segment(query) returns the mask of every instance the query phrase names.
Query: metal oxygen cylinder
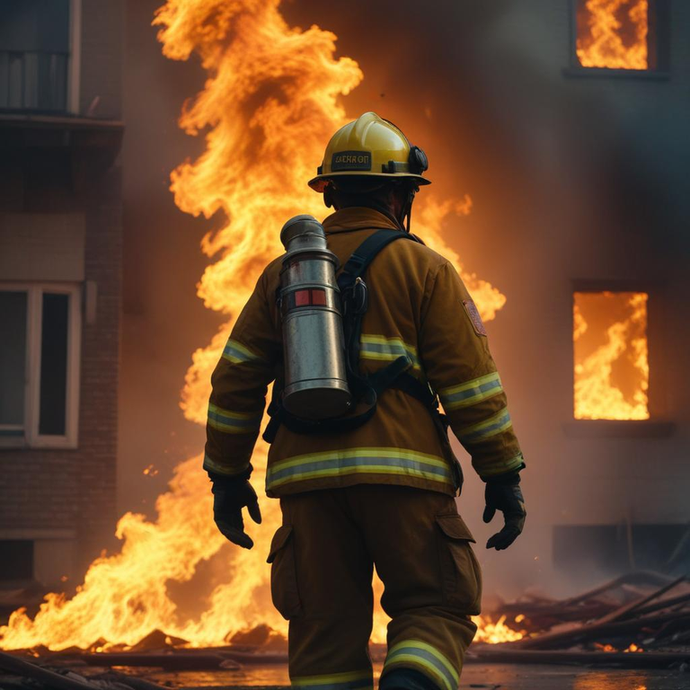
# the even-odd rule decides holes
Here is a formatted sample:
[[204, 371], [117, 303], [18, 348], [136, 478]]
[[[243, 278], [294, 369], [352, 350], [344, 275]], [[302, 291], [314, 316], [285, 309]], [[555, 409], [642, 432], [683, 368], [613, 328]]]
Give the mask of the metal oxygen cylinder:
[[282, 403], [287, 412], [304, 419], [319, 420], [338, 417], [349, 410], [352, 398], [347, 383], [346, 361], [341, 298], [335, 275], [339, 259], [328, 249], [323, 226], [311, 215], [298, 215], [286, 222], [281, 231], [280, 238], [286, 250], [280, 275], [279, 301], [282, 323], [285, 375]]

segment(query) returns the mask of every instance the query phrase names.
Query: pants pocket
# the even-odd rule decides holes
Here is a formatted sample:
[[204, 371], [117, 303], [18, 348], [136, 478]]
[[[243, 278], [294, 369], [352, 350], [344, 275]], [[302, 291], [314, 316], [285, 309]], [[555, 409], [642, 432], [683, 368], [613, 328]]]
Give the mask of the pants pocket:
[[482, 588], [481, 570], [470, 543], [475, 541], [471, 533], [460, 516], [456, 513], [436, 516], [436, 522], [440, 529], [440, 559], [444, 598], [449, 605], [467, 615], [476, 615], [480, 613]]
[[273, 604], [280, 614], [288, 621], [298, 615], [301, 610], [301, 603], [297, 587], [296, 568], [293, 539], [293, 528], [289, 525], [283, 525], [276, 532], [272, 540], [267, 562], [271, 564], [271, 593]]

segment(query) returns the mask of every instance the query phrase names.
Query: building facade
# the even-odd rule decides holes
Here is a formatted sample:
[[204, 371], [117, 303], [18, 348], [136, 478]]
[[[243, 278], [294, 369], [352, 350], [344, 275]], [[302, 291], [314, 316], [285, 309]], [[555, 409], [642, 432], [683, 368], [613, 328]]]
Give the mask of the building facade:
[[33, 581], [49, 586], [67, 581], [97, 554], [112, 533], [115, 518], [122, 265], [122, 214], [120, 150], [123, 129], [121, 118], [124, 6], [119, 0], [9, 0], [0, 4], [0, 332], [0, 587]]

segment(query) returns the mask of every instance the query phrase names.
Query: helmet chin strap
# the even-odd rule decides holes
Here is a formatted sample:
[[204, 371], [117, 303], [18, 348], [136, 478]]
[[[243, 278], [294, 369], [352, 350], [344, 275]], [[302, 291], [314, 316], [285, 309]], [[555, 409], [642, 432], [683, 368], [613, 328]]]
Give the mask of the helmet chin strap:
[[413, 188], [408, 192], [407, 199], [404, 206], [401, 214], [400, 223], [401, 227], [403, 224], [407, 218], [407, 224], [406, 231], [410, 234], [411, 221], [412, 207], [417, 189]]

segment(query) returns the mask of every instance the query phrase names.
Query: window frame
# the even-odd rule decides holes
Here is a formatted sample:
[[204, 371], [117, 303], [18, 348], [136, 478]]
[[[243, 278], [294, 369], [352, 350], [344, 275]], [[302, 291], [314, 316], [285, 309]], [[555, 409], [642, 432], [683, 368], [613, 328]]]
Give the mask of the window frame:
[[[81, 345], [82, 322], [81, 307], [81, 285], [72, 283], [4, 282], [0, 283], [0, 292], [27, 292], [27, 314], [26, 353], [24, 379], [25, 385], [23, 434], [0, 436], [0, 448], [74, 449], [78, 448]], [[41, 367], [41, 355], [43, 294], [68, 294], [67, 365], [65, 411], [65, 435], [39, 434]], [[0, 429], [17, 429], [17, 425], [0, 425]]]
[[69, 35], [69, 48], [67, 84], [66, 104], [66, 108], [69, 113], [77, 115], [80, 113], [80, 92], [81, 70], [81, 44], [82, 22], [82, 0], [70, 0]]
[[[569, 326], [565, 346], [569, 348], [570, 375], [568, 417], [562, 419], [562, 428], [567, 438], [615, 438], [670, 437], [676, 433], [676, 423], [669, 417], [672, 413], [665, 398], [667, 373], [663, 364], [669, 359], [664, 349], [664, 339], [660, 336], [669, 320], [664, 308], [667, 298], [665, 285], [654, 281], [621, 279], [573, 279], [568, 294]], [[649, 420], [578, 419], [574, 418], [575, 352], [573, 337], [573, 308], [574, 292], [606, 292], [639, 292], [648, 294], [647, 313], [647, 328], [648, 360], [650, 368], [650, 383], [648, 391]]]
[[650, 30], [654, 31], [654, 39], [648, 39], [648, 49], [654, 52], [653, 62], [654, 66], [644, 70], [625, 69], [601, 67], [585, 67], [581, 64], [577, 55], [577, 41], [578, 37], [577, 14], [579, 0], [568, 0], [570, 28], [570, 44], [569, 49], [570, 65], [562, 70], [565, 77], [575, 77], [614, 78], [668, 81], [670, 77], [669, 69], [670, 53], [670, 10], [668, 0], [650, 0], [649, 16]]
[[37, 113], [51, 117], [59, 117], [68, 114], [79, 115], [81, 107], [80, 101], [82, 37], [82, 0], [68, 0], [68, 43], [66, 57], [64, 109], [53, 109], [43, 110], [25, 107], [15, 108], [0, 108], [0, 112], [24, 115], [28, 115]]

